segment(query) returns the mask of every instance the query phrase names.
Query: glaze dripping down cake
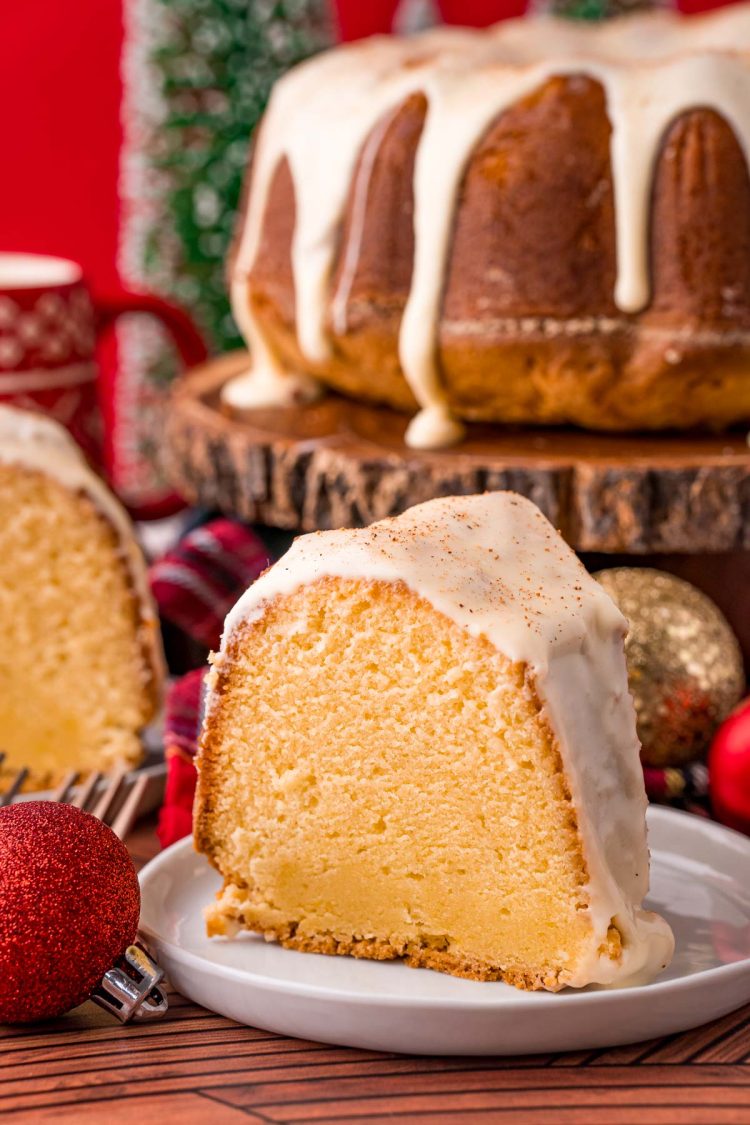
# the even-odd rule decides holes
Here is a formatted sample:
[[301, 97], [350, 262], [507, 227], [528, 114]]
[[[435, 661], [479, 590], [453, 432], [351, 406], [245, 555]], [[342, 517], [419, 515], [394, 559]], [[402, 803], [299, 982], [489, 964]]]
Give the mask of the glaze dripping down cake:
[[207, 915], [210, 935], [252, 930], [295, 950], [391, 959], [482, 980], [500, 979], [530, 989], [632, 982], [655, 975], [671, 958], [673, 940], [665, 921], [640, 909], [648, 884], [644, 789], [623, 648], [626, 622], [533, 503], [510, 492], [431, 501], [366, 529], [305, 535], [244, 594], [226, 621], [221, 651], [214, 660], [199, 761], [194, 841], [224, 877], [224, 886]]
[[102, 481], [91, 471], [71, 436], [54, 420], [8, 407], [0, 407], [0, 625], [3, 641], [0, 653], [0, 741], [6, 772], [29, 767], [28, 788], [41, 789], [57, 783], [69, 770], [109, 772], [120, 766], [136, 766], [142, 757], [141, 730], [156, 716], [161, 700], [163, 665], [158, 619], [150, 595], [145, 564], [126, 513]]
[[719, 427], [750, 419], [750, 185], [746, 157], [750, 149], [750, 6], [742, 4], [692, 19], [661, 10], [597, 24], [541, 17], [509, 21], [483, 31], [439, 28], [410, 38], [376, 38], [334, 49], [293, 69], [276, 86], [257, 138], [231, 277], [233, 312], [251, 350], [252, 371], [227, 385], [226, 402], [236, 408], [306, 400], [320, 383], [355, 398], [415, 413], [405, 438], [412, 447], [438, 447], [459, 439], [462, 420], [523, 423], [572, 423], [605, 430]]

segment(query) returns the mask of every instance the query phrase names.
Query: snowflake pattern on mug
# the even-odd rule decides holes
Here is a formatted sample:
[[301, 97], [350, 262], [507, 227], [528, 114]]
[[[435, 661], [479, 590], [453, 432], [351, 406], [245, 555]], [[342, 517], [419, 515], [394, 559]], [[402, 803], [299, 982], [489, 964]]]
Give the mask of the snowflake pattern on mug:
[[64, 424], [95, 463], [99, 461], [101, 448], [101, 420], [97, 403], [95, 351], [96, 339], [94, 310], [85, 284], [77, 283], [60, 289], [32, 290], [18, 289], [0, 294], [0, 402], [11, 403], [22, 408], [41, 411]]
[[83, 285], [74, 285], [61, 292], [47, 291], [40, 294], [29, 292], [28, 299], [0, 295], [0, 369], [7, 371], [25, 370], [93, 362], [95, 343], [94, 313], [89, 295]]

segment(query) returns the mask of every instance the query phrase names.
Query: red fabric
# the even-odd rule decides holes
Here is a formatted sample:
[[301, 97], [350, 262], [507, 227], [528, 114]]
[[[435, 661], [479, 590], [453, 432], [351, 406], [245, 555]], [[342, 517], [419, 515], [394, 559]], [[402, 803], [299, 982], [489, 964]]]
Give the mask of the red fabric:
[[189, 760], [195, 755], [200, 721], [203, 684], [208, 668], [203, 666], [186, 674], [176, 681], [168, 696], [165, 714], [165, 741], [168, 751]]
[[251, 531], [239, 523], [226, 519], [216, 519], [191, 531], [150, 570], [151, 587], [163, 618], [180, 628], [193, 639], [209, 648], [218, 648], [224, 618], [240, 594], [269, 565], [270, 557], [265, 544]]
[[167, 758], [168, 770], [164, 801], [159, 816], [157, 835], [163, 849], [192, 833], [192, 812], [197, 776], [195, 767], [192, 761], [177, 754], [172, 754]]
[[157, 832], [162, 847], [166, 847], [190, 833], [192, 828], [192, 809], [197, 776], [192, 759], [195, 754], [201, 716], [201, 698], [206, 669], [200, 668], [185, 675], [171, 687], [168, 697], [165, 718], [164, 738], [168, 772], [163, 805], [160, 814]]

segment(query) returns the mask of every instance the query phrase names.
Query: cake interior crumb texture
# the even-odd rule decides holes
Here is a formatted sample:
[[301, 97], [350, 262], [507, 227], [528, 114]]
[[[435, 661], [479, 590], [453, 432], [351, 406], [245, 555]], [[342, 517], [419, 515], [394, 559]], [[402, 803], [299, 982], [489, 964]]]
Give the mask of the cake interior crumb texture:
[[140, 730], [154, 716], [156, 687], [142, 645], [138, 603], [116, 533], [87, 496], [70, 490], [46, 475], [24, 467], [0, 464], [0, 620], [4, 637], [0, 652], [0, 749], [6, 753], [5, 770], [31, 766], [30, 787], [43, 788], [59, 780], [70, 768], [84, 772], [136, 764], [142, 756]]
[[[295, 949], [385, 959], [403, 957], [410, 963], [482, 980], [502, 979], [525, 988], [560, 988], [591, 937], [585, 863], [573, 807], [558, 752], [526, 665], [510, 663], [484, 636], [471, 636], [400, 582], [325, 577], [271, 602], [260, 618], [237, 627], [216, 666], [215, 702], [201, 752], [195, 841], [225, 877], [224, 887], [208, 915], [209, 934], [233, 934], [239, 928], [252, 929]], [[621, 951], [620, 932], [611, 925], [602, 954], [617, 960]]]

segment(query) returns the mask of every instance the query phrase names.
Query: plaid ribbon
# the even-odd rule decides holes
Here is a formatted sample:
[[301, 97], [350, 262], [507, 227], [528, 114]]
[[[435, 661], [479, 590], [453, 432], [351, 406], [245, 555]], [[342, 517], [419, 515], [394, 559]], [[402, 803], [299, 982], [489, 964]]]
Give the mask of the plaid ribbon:
[[162, 617], [180, 628], [193, 639], [209, 648], [218, 648], [224, 618], [240, 594], [270, 563], [271, 557], [267, 547], [255, 533], [235, 521], [219, 517], [188, 532], [176, 546], [150, 568], [151, 587]]
[[[150, 570], [152, 586], [162, 617], [208, 648], [218, 648], [225, 615], [242, 592], [260, 575], [272, 558], [272, 553], [257, 533], [235, 521], [220, 518], [192, 530]], [[202, 686], [206, 671], [205, 666], [185, 674], [173, 684], [168, 695], [165, 719], [165, 748], [168, 770], [165, 796], [157, 833], [163, 848], [190, 833], [196, 773], [193, 763], [200, 731]], [[707, 816], [708, 770], [700, 761], [683, 768], [643, 768], [648, 798]]]
[[202, 668], [188, 673], [174, 683], [168, 695], [165, 718], [165, 744], [167, 764], [167, 777], [164, 800], [160, 813], [157, 831], [161, 846], [165, 847], [192, 832], [192, 809], [197, 776], [193, 761], [200, 729], [201, 695], [206, 671]]

